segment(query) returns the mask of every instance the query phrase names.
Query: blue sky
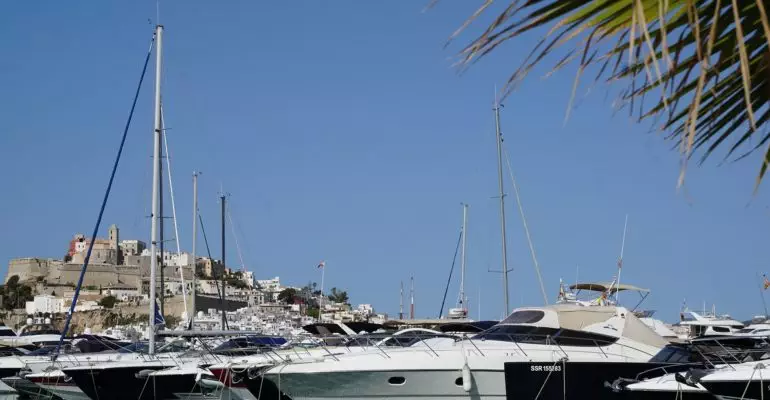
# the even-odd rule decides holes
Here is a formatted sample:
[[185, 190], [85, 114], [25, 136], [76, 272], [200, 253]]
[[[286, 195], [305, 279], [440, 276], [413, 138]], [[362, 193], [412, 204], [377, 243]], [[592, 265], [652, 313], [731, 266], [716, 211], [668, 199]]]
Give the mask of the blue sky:
[[[461, 220], [461, 202], [470, 203], [467, 284], [472, 317], [476, 317], [479, 293], [483, 318], [499, 318], [503, 309], [500, 274], [486, 272], [501, 265], [492, 95], [540, 37], [520, 38], [462, 74], [451, 64], [460, 44], [444, 48], [447, 37], [474, 11], [475, 2], [445, 1], [426, 13], [423, 2], [339, 2], [163, 1], [160, 8], [165, 31], [164, 96], [182, 248], [191, 247], [191, 171], [201, 169], [200, 204], [210, 238], [219, 236], [217, 194], [222, 186], [231, 196], [232, 212], [246, 265], [260, 277], [280, 276], [286, 283], [300, 285], [321, 279], [315, 264], [327, 260], [326, 285], [347, 289], [354, 303], [366, 302], [391, 315], [398, 313], [399, 282], [415, 274], [417, 316], [437, 315]], [[646, 305], [667, 320], [675, 319], [683, 298], [699, 309], [703, 301], [742, 319], [763, 312], [755, 274], [767, 271], [767, 183], [757, 196], [751, 196], [759, 157], [719, 166], [717, 157], [703, 167], [688, 169], [686, 194], [675, 189], [680, 157], [660, 135], [634, 123], [623, 113], [614, 114], [604, 88], [578, 92], [578, 106], [567, 123], [563, 123], [575, 69], [570, 67], [548, 79], [540, 79], [545, 70], [536, 71], [506, 102], [501, 121], [549, 296], [553, 301], [560, 277], [573, 282], [578, 264], [581, 280], [610, 280], [615, 272], [625, 214], [630, 215], [622, 281], [653, 289]], [[29, 256], [62, 257], [74, 232], [91, 232], [151, 34], [156, 11], [155, 2], [15, 2], [4, 4], [0, 19], [0, 161], [5, 189], [0, 205], [0, 261]], [[148, 239], [152, 136], [152, 78], [143, 90], [101, 231], [104, 236], [109, 223], [120, 225], [122, 238]], [[507, 206], [511, 306], [542, 304], [520, 218], [511, 195]], [[457, 297], [456, 279], [449, 292], [449, 303]], [[226, 255], [234, 263], [238, 258], [233, 244]], [[217, 238], [211, 246], [217, 258], [220, 252]]]

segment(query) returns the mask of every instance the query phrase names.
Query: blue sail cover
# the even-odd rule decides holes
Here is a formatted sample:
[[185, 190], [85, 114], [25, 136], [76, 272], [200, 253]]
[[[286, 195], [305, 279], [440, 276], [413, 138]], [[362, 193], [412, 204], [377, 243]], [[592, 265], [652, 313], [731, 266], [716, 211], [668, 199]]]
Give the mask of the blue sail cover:
[[165, 325], [166, 322], [163, 316], [160, 312], [159, 306], [156, 300], [155, 304], [154, 323], [155, 326], [161, 325]]

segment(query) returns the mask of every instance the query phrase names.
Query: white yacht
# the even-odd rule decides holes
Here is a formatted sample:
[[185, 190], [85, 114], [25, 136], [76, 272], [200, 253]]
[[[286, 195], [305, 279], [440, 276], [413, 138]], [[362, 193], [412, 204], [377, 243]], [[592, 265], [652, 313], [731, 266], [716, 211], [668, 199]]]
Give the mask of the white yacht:
[[[449, 339], [453, 341], [456, 336], [442, 332], [421, 328], [412, 328], [394, 332], [385, 332], [350, 335], [343, 340], [338, 336], [333, 336], [331, 342], [327, 337], [317, 341], [317, 345], [310, 347], [297, 346], [246, 357], [234, 357], [224, 362], [208, 366], [213, 377], [205, 376], [199, 377], [198, 383], [204, 391], [212, 392], [218, 397], [236, 400], [255, 400], [261, 398], [275, 399], [280, 393], [271, 381], [263, 381], [261, 373], [269, 367], [284, 363], [303, 363], [320, 361], [327, 357], [335, 359], [346, 354], [362, 353], [371, 349], [387, 349], [408, 347], [418, 343]], [[303, 328], [309, 331], [316, 331], [318, 323]], [[176, 397], [182, 397], [185, 393], [178, 392]]]
[[711, 393], [719, 398], [730, 399], [737, 399], [758, 400], [766, 398], [770, 398], [770, 387], [767, 386], [770, 379], [770, 362], [765, 361], [755, 361], [734, 365], [714, 371], [710, 371], [698, 379], [698, 383], [707, 389]]
[[597, 397], [606, 392], [604, 384], [624, 375], [633, 376], [654, 366], [649, 363], [668, 343], [624, 307], [598, 306], [588, 307], [575, 304], [558, 304], [553, 306], [520, 308], [492, 328], [475, 336], [458, 340], [438, 339], [401, 349], [377, 349], [304, 363], [289, 363], [272, 367], [264, 375], [282, 392], [294, 399], [434, 399], [471, 398], [477, 399], [526, 398], [561, 398], [565, 389], [569, 393], [579, 393], [584, 398]]
[[717, 400], [707, 389], [697, 382], [689, 382], [683, 381], [683, 375], [679, 373], [669, 373], [664, 375], [626, 384], [618, 385], [612, 389], [622, 394], [617, 398], [639, 400], [648, 399], [652, 400], [659, 399], [698, 400]]
[[745, 327], [742, 322], [733, 319], [728, 315], [718, 315], [714, 312], [708, 313], [697, 313], [690, 310], [686, 309], [680, 313], [680, 321], [678, 324], [680, 331], [678, 336], [682, 339], [692, 339], [700, 337], [713, 336], [731, 336], [739, 330]]

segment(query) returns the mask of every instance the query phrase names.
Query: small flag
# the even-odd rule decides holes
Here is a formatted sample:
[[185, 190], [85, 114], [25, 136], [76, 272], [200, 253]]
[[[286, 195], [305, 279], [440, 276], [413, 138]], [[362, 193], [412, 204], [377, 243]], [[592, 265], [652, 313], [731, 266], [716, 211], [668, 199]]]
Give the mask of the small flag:
[[321, 261], [318, 265], [317, 268], [319, 269], [323, 269], [325, 266], [325, 261]]
[[764, 282], [763, 283], [763, 287], [766, 291], [769, 287], [770, 289], [770, 280], [768, 280], [767, 276], [763, 274], [763, 278]]
[[155, 306], [154, 319], [154, 323], [156, 326], [159, 325], [165, 325], [165, 320], [163, 316], [160, 312], [160, 310], [157, 302], [156, 300]]

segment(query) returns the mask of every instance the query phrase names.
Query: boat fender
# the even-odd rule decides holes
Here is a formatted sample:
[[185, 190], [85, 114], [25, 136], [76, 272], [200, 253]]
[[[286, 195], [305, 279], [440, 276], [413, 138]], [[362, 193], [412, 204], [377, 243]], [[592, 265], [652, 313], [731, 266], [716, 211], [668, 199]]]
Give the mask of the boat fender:
[[467, 363], [466, 362], [463, 366], [462, 370], [463, 390], [466, 392], [470, 392], [470, 391], [472, 387], [472, 382], [471, 371]]
[[141, 370], [136, 373], [135, 376], [136, 378], [141, 379], [145, 379], [149, 377], [155, 370], [147, 369], [143, 370]]
[[211, 389], [216, 390], [221, 389], [225, 387], [224, 383], [221, 382], [215, 379], [210, 379], [204, 378], [199, 381], [199, 384], [205, 388], [208, 389], [213, 390]]

